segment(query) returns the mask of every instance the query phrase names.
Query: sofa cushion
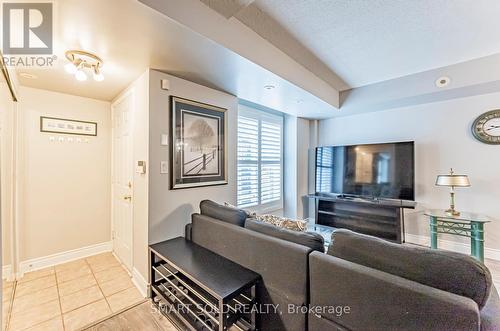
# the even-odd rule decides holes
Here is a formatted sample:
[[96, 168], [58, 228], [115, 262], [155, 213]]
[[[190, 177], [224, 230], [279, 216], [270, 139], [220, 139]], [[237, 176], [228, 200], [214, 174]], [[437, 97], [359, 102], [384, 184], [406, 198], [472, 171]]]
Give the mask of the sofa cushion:
[[264, 234], [277, 238], [292, 242], [306, 246], [312, 249], [317, 251], [324, 252], [324, 238], [319, 234], [311, 232], [302, 232], [290, 230], [272, 225], [258, 220], [248, 218], [245, 223], [245, 228]]
[[[313, 252], [309, 255], [310, 289], [310, 307], [314, 308], [316, 316], [335, 322], [348, 330], [394, 330], [417, 331], [421, 330], [430, 331], [478, 331], [480, 324], [478, 305], [472, 299], [432, 287], [379, 270], [322, 253]], [[321, 330], [336, 330], [332, 328], [317, 328], [317, 325], [310, 324], [310, 331]], [[342, 307], [350, 309], [348, 314]]]
[[308, 257], [312, 250], [308, 247], [268, 236], [260, 233], [219, 221], [204, 215], [192, 214], [192, 241], [218, 254], [260, 274], [263, 281], [258, 287], [257, 291], [259, 295], [259, 306], [267, 312], [259, 315], [263, 326], [261, 330], [280, 330], [301, 331], [306, 329], [306, 316], [305, 312], [293, 313], [288, 313], [288, 305], [301, 306], [307, 305], [309, 289], [308, 284]]
[[339, 229], [333, 234], [332, 239], [333, 244], [328, 248], [328, 254], [348, 261], [373, 268], [429, 286], [473, 299], [481, 309], [486, 304], [492, 285], [492, 279], [489, 270], [481, 263], [469, 256], [463, 254], [420, 247], [396, 244], [377, 238], [343, 229]]
[[216, 219], [222, 221], [243, 227], [247, 216], [246, 212], [240, 209], [221, 205], [213, 201], [209, 200], [204, 200], [200, 202], [200, 210], [202, 215], [205, 215]]

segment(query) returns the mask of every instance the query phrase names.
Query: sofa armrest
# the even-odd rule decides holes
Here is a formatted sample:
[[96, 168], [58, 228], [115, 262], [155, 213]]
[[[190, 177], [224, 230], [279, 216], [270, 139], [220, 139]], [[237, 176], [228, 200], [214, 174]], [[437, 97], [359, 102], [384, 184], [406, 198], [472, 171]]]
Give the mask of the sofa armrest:
[[480, 310], [481, 324], [481, 331], [495, 331], [500, 330], [500, 298], [498, 293], [494, 285], [491, 290], [490, 295], [484, 307]]
[[185, 239], [191, 241], [192, 239], [192, 225], [193, 224], [190, 223], [186, 224], [185, 229]]
[[[431, 287], [371, 268], [321, 253], [313, 252], [310, 256], [310, 304], [312, 308], [324, 309], [318, 313], [314, 314], [312, 318], [324, 318], [346, 329], [357, 330], [478, 330], [480, 326], [478, 305], [471, 299]], [[337, 307], [344, 307], [341, 314]], [[334, 311], [327, 307], [336, 307]], [[349, 307], [347, 314], [345, 307]]]

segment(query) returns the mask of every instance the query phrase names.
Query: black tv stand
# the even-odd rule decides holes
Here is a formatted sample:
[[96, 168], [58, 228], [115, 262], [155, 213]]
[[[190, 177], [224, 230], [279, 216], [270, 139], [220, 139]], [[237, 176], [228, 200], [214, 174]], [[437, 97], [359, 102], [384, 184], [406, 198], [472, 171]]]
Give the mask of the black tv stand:
[[329, 226], [335, 228], [346, 228], [357, 232], [371, 235], [385, 239], [393, 242], [400, 243], [404, 242], [404, 208], [415, 208], [416, 203], [412, 201], [374, 198], [362, 198], [354, 196], [344, 195], [331, 195], [316, 194], [307, 196], [315, 200], [315, 219], [317, 224]]
[[376, 201], [379, 200], [375, 197], [371, 198], [367, 197], [360, 197], [352, 195], [351, 195], [340, 194], [335, 196], [336, 199], [351, 200], [356, 200], [356, 199], [364, 201]]

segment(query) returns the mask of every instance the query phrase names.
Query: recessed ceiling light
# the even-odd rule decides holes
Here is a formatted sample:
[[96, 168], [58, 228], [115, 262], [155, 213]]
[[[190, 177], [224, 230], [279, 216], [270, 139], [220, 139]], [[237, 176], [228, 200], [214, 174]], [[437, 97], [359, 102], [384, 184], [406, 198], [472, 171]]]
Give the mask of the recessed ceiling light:
[[273, 85], [266, 85], [265, 84], [264, 89], [269, 90], [271, 90], [275, 88], [275, 86]]
[[37, 79], [38, 77], [36, 75], [25, 72], [22, 72], [18, 74], [23, 78], [30, 79]]
[[451, 80], [449, 77], [445, 76], [439, 78], [435, 81], [435, 85], [439, 88], [442, 88], [448, 86], [450, 84]]

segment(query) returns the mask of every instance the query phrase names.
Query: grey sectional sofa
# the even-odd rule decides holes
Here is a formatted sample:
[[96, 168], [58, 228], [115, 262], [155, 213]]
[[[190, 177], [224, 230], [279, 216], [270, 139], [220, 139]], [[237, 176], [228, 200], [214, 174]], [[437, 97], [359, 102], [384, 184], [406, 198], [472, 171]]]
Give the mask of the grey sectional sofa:
[[201, 214], [193, 214], [191, 223], [186, 226], [186, 237], [194, 242], [262, 275], [263, 283], [258, 291], [261, 307], [268, 312], [260, 315], [261, 330], [459, 330], [500, 330], [500, 301], [488, 270], [484, 265], [465, 255], [389, 243], [380, 239], [343, 230], [335, 232], [332, 244], [325, 255], [315, 237], [299, 238], [281, 233], [273, 233], [271, 229], [263, 229], [242, 210], [226, 207], [205, 199], [200, 205]]

